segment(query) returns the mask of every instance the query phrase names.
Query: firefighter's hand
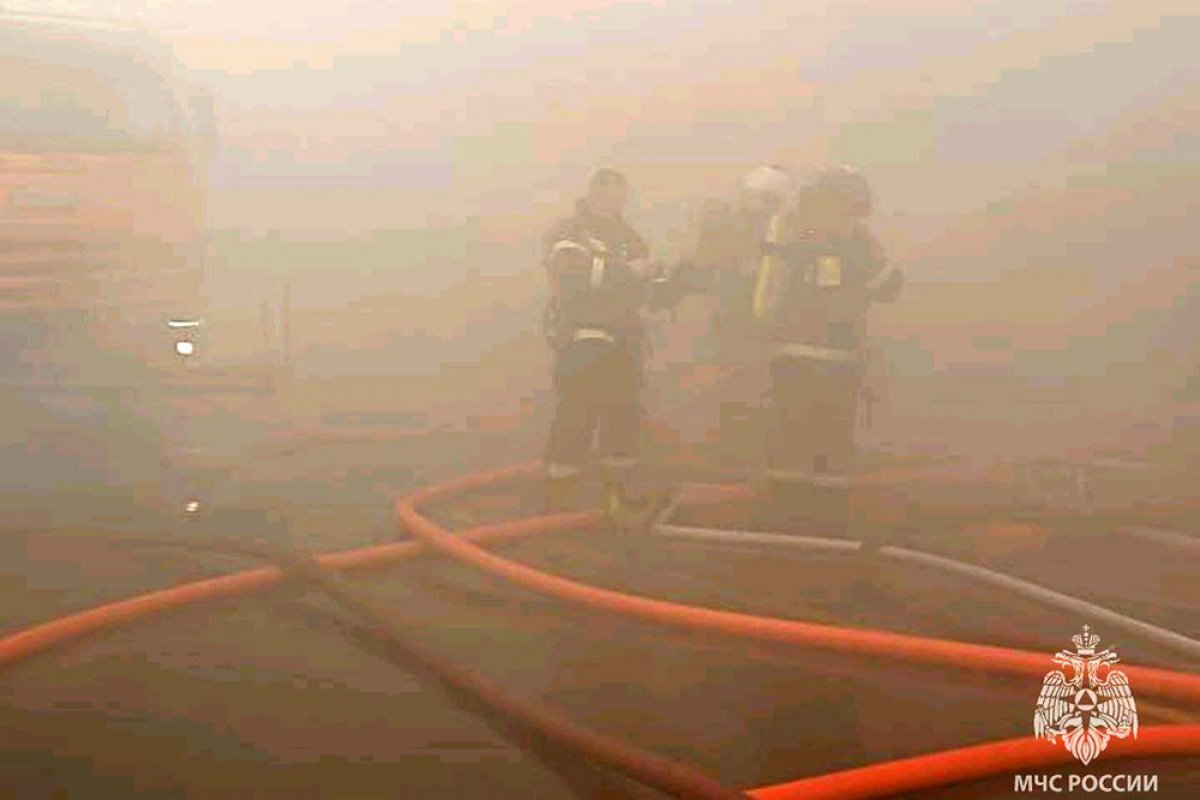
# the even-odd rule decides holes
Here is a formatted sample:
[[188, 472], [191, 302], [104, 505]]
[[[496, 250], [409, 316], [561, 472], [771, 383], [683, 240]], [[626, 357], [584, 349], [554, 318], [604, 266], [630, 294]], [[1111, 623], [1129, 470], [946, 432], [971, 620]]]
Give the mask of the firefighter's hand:
[[668, 280], [674, 287], [681, 297], [691, 293], [706, 291], [711, 281], [711, 271], [698, 268], [691, 261], [681, 261], [669, 273]]
[[689, 282], [692, 278], [690, 265], [682, 264], [670, 273], [664, 272], [652, 280], [650, 286], [650, 304], [652, 308], [660, 310], [673, 308], [681, 302], [692, 289]]
[[674, 307], [678, 301], [678, 288], [672, 279], [663, 277], [653, 279], [650, 283], [648, 289], [647, 306], [650, 311], [662, 311]]
[[646, 258], [639, 258], [628, 261], [627, 265], [631, 271], [640, 276], [647, 277], [652, 274], [652, 262]]

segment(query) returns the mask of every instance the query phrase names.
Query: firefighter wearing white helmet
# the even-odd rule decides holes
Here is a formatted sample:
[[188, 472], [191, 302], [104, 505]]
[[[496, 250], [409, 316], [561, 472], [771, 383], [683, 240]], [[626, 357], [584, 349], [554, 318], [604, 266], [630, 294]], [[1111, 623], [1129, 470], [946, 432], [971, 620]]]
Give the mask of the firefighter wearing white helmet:
[[900, 270], [887, 262], [881, 246], [865, 224], [873, 206], [867, 179], [850, 167], [838, 167], [822, 171], [800, 191], [795, 205], [780, 225], [776, 244], [771, 245], [757, 284], [755, 313], [773, 342], [771, 369], [774, 422], [768, 444], [768, 482], [776, 494], [810, 510], [824, 507], [836, 522], [845, 521], [847, 481], [852, 471], [859, 395], [864, 375], [867, 311], [872, 303], [896, 299], [903, 283]]
[[735, 201], [712, 201], [706, 205], [700, 217], [697, 236], [690, 262], [694, 272], [693, 287], [711, 298], [715, 307], [711, 309], [708, 338], [697, 342], [699, 359], [739, 363], [746, 361], [751, 346], [748, 335], [752, 329], [752, 291], [763, 242], [773, 219], [778, 218], [794, 191], [794, 182], [790, 171], [776, 165], [756, 167], [739, 181]]
[[770, 214], [778, 211], [794, 192], [794, 183], [791, 173], [783, 167], [776, 165], [760, 166], [744, 176], [740, 184], [740, 201], [743, 207], [759, 215]]
[[[689, 375], [672, 386], [686, 386], [689, 394], [700, 392], [712, 416], [684, 435], [711, 444], [718, 444], [721, 456], [737, 463], [755, 447], [747, 426], [753, 427], [753, 409], [758, 406], [766, 388], [766, 364], [752, 312], [753, 287], [763, 242], [772, 218], [780, 214], [795, 191], [792, 173], [779, 165], [763, 165], [739, 177], [725, 198], [708, 200], [697, 217], [694, 238], [679, 271], [690, 298], [676, 317], [677, 329], [687, 337], [690, 354]], [[720, 433], [715, 442], [712, 435], [715, 430]], [[679, 425], [688, 426], [681, 416]]]

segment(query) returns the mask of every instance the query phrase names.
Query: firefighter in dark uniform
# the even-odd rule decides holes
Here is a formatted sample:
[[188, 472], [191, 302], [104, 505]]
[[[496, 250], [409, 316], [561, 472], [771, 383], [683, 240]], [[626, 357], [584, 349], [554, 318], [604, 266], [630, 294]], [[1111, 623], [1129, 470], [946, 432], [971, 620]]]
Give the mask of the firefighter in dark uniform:
[[551, 509], [567, 509], [580, 503], [584, 472], [591, 460], [593, 440], [598, 435], [602, 469], [608, 484], [627, 482], [636, 459], [640, 433], [642, 371], [645, 355], [643, 312], [653, 281], [646, 242], [623, 218], [628, 185], [621, 173], [605, 169], [593, 174], [586, 197], [578, 202], [575, 214], [555, 225], [545, 239], [545, 261], [551, 292], [546, 329], [553, 352], [553, 374], [556, 402], [546, 453], [546, 502]]
[[767, 482], [777, 506], [841, 526], [848, 522], [848, 486], [854, 467], [854, 437], [864, 373], [866, 316], [872, 303], [896, 299], [903, 283], [901, 271], [887, 262], [880, 244], [865, 226], [872, 206], [870, 186], [858, 172], [846, 166], [825, 171], [801, 191], [793, 210], [771, 222], [755, 292], [754, 311], [769, 332], [773, 350], [771, 370], [774, 423], [768, 446]]

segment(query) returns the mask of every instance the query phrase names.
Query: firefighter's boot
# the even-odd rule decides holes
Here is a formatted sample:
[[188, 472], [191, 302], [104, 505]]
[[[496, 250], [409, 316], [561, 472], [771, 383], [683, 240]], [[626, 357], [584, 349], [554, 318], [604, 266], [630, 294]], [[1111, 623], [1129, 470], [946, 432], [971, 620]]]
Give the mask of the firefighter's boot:
[[613, 529], [620, 531], [627, 529], [630, 519], [630, 514], [633, 510], [633, 460], [618, 458], [606, 458], [602, 464], [601, 477], [603, 488], [603, 511], [608, 522]]
[[574, 471], [567, 473], [549, 473], [545, 479], [545, 508], [548, 513], [559, 513], [579, 510], [583, 507], [584, 495], [583, 489], [584, 477], [582, 471]]

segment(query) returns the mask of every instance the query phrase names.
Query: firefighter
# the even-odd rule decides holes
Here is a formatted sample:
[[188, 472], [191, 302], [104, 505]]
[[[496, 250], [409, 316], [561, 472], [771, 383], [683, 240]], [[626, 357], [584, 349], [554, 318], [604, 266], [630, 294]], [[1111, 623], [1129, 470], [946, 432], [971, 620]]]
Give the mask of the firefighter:
[[694, 431], [717, 448], [709, 454], [732, 468], [744, 462], [754, 451], [757, 411], [767, 386], [766, 365], [751, 311], [754, 279], [762, 242], [770, 220], [780, 213], [796, 189], [789, 170], [777, 165], [766, 165], [755, 168], [739, 180], [734, 198], [708, 201], [699, 215], [696, 237], [679, 279], [689, 293], [696, 296], [684, 325], [691, 330], [691, 360], [681, 384], [703, 393], [705, 406], [712, 409], [714, 416]]
[[854, 438], [860, 393], [864, 375], [866, 316], [871, 303], [895, 300], [904, 281], [900, 270], [887, 262], [883, 250], [866, 225], [872, 206], [872, 193], [865, 177], [850, 167], [839, 167], [823, 171], [800, 192], [795, 207], [769, 230], [756, 286], [754, 314], [764, 323], [772, 341], [771, 377], [774, 418], [768, 445], [767, 483], [777, 506], [838, 525], [848, 524], [848, 486], [854, 466]]
[[556, 401], [546, 452], [546, 504], [555, 511], [576, 506], [581, 501], [585, 469], [591, 460], [593, 440], [598, 434], [602, 472], [608, 484], [625, 485], [632, 471], [640, 436], [642, 370], [646, 346], [642, 314], [653, 280], [646, 241], [623, 218], [628, 186], [623, 175], [607, 168], [593, 174], [585, 197], [577, 203], [575, 214], [555, 225], [544, 240], [546, 266], [550, 287], [547, 332], [553, 354], [553, 379]]
[[760, 252], [770, 221], [780, 213], [794, 192], [794, 181], [789, 171], [778, 165], [759, 166], [743, 177], [738, 186], [736, 200], [733, 204], [719, 201], [708, 203], [702, 214], [695, 249], [690, 264], [696, 275], [695, 285], [715, 302], [710, 314], [707, 351], [694, 354], [702, 361], [714, 360], [725, 363], [745, 363], [756, 350], [753, 342], [752, 289]]

